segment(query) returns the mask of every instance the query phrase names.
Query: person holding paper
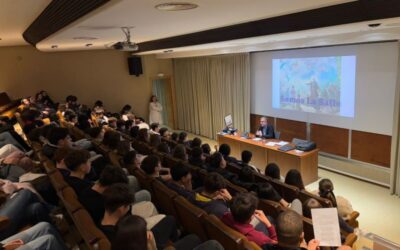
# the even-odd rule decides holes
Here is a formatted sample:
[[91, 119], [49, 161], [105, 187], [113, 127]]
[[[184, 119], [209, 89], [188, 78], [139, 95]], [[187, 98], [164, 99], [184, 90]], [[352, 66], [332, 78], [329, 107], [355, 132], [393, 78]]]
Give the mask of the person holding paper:
[[267, 139], [270, 139], [275, 138], [274, 132], [274, 128], [272, 125], [268, 124], [267, 119], [266, 117], [261, 117], [260, 120], [260, 126], [258, 130], [256, 132], [256, 136], [259, 137]]

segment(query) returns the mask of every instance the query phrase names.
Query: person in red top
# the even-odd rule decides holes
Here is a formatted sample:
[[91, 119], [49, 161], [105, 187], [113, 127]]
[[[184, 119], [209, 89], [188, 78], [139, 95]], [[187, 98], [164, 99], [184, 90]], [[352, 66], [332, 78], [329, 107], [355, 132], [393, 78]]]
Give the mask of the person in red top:
[[[240, 193], [235, 196], [232, 201], [230, 208], [230, 212], [225, 213], [221, 219], [225, 224], [231, 227], [246, 236], [247, 239], [254, 242], [261, 247], [266, 245], [277, 244], [277, 235], [274, 227], [269, 220], [262, 210], [256, 210], [258, 203], [257, 198], [251, 194], [247, 193]], [[250, 222], [254, 216], [260, 221], [265, 224], [268, 231], [268, 236], [263, 232], [256, 230], [254, 226]]]

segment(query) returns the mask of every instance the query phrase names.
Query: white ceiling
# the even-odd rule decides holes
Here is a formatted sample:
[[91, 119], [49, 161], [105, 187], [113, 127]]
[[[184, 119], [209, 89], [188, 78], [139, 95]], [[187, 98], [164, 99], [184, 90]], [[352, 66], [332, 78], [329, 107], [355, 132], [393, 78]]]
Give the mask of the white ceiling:
[[[352, 0], [229, 0], [195, 0], [189, 1], [199, 5], [199, 8], [186, 11], [170, 12], [155, 10], [154, 5], [170, 1], [150, 0], [113, 0], [42, 41], [36, 45], [39, 50], [52, 52], [70, 50], [104, 49], [105, 45], [124, 40], [124, 36], [119, 27], [124, 26], [136, 26], [133, 30], [133, 40], [137, 43], [179, 35], [281, 15], [348, 2]], [[367, 27], [370, 22], [357, 23], [318, 29], [280, 34], [179, 48], [169, 48], [158, 51], [150, 51], [142, 54], [156, 53], [159, 58], [165, 58], [255, 51], [306, 47], [363, 42], [390, 40], [400, 40], [400, 17], [382, 20], [375, 20], [383, 24], [376, 28]], [[26, 44], [22, 37], [23, 32], [49, 3], [52, 0], [0, 0], [0, 46], [21, 45]], [[95, 40], [83, 39], [72, 39], [76, 37], [95, 37]], [[173, 49], [173, 53], [163, 53], [169, 49]], [[51, 45], [58, 45], [57, 49], [52, 49]], [[86, 47], [87, 42], [94, 45], [90, 47]]]
[[[151, 0], [121, 0], [108, 3], [57, 33], [37, 44], [37, 48], [44, 51], [52, 51], [51, 46], [57, 44], [58, 46], [57, 50], [72, 50], [87, 49], [84, 45], [87, 43], [93, 43], [92, 49], [103, 49], [105, 44], [111, 44], [124, 39], [124, 35], [118, 27], [125, 26], [136, 26], [133, 30], [133, 39], [136, 43], [210, 29], [235, 24], [291, 13], [347, 2], [351, 2], [347, 0], [228, 0], [188, 0], [200, 6], [195, 9], [184, 11], [160, 11], [154, 8], [157, 4], [168, 2], [169, 1]], [[72, 38], [83, 36], [98, 37], [98, 39], [90, 41], [78, 40]]]
[[22, 36], [23, 33], [36, 18], [45, 8], [52, 0], [0, 0], [0, 46], [5, 46], [28, 45], [25, 41]]

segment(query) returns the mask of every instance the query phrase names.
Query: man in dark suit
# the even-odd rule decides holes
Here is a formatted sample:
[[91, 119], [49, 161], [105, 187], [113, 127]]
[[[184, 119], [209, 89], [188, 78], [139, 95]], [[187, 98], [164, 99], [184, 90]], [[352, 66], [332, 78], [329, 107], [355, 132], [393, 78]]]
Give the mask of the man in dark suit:
[[273, 126], [267, 123], [267, 118], [265, 117], [261, 117], [260, 120], [260, 126], [256, 133], [256, 136], [259, 137], [267, 139], [271, 139], [275, 138], [274, 131], [274, 130]]

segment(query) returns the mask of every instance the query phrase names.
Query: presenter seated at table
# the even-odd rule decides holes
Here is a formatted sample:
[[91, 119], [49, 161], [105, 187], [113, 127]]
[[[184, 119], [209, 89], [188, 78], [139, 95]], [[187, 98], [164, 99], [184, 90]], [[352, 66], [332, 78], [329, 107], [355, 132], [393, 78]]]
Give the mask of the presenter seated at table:
[[267, 119], [266, 117], [261, 117], [260, 120], [260, 126], [258, 130], [256, 132], [256, 137], [259, 137], [267, 139], [271, 139], [275, 138], [274, 132], [274, 128], [272, 125], [268, 124]]

